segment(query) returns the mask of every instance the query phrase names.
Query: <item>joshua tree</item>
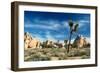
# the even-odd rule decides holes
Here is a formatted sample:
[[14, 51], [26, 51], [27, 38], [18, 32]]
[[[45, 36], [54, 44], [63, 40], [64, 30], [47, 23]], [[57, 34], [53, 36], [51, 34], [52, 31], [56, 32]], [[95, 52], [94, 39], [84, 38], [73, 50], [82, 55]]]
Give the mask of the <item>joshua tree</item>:
[[71, 44], [71, 39], [73, 32], [77, 32], [77, 31], [79, 24], [78, 23], [74, 25], [74, 23], [71, 19], [69, 22], [70, 31], [69, 42], [68, 47], [68, 51], [69, 53], [69, 49]]
[[67, 48], [68, 48], [68, 45], [67, 44], [68, 40], [64, 40], [64, 45], [65, 43], [64, 47]]
[[68, 40], [64, 40], [64, 43], [67, 44]]
[[71, 38], [73, 30], [73, 21], [71, 19], [69, 22], [70, 32], [69, 39], [68, 50], [67, 50], [69, 53], [69, 48], [71, 40]]

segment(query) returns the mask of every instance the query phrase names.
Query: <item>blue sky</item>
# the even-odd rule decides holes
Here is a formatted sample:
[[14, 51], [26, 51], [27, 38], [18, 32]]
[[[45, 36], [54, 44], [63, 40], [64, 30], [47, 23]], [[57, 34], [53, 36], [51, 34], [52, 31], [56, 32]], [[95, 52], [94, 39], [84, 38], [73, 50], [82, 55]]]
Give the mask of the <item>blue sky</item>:
[[[32, 34], [33, 37], [37, 37], [39, 40], [43, 41], [49, 39], [55, 41], [59, 40], [62, 41], [66, 39], [69, 39], [69, 30], [68, 21], [71, 20], [75, 23], [78, 22], [79, 24], [78, 30], [77, 33], [85, 37], [91, 38], [90, 37], [90, 14], [84, 14], [80, 13], [82, 14], [76, 13], [68, 13], [52, 12], [47, 12], [31, 11], [24, 11], [24, 32], [28, 32]], [[73, 35], [72, 38], [73, 39], [77, 36], [75, 35]]]

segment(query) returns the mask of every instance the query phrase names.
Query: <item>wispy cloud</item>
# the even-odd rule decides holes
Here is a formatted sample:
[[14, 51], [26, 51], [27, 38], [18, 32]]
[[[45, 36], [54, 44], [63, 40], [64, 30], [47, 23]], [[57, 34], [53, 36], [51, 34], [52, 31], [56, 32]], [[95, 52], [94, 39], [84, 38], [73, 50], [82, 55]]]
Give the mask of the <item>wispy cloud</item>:
[[56, 40], [53, 35], [51, 35], [49, 31], [47, 32], [46, 33], [46, 39], [49, 40], [56, 41]]
[[35, 34], [37, 33], [33, 34], [32, 32], [32, 36], [36, 38], [42, 42], [46, 40], [46, 39], [41, 36], [40, 34]]
[[62, 24], [63, 24], [62, 27], [68, 27], [68, 21], [63, 21]]
[[28, 28], [38, 28], [39, 30], [39, 28], [43, 29], [54, 30], [58, 30], [59, 29], [59, 25], [57, 24], [56, 24], [52, 26], [42, 25], [41, 26], [38, 24], [33, 25], [35, 24], [27, 24], [23, 27]]
[[80, 28], [87, 25], [87, 24], [90, 25], [90, 21], [88, 20], [79, 20], [78, 24], [79, 22], [79, 28]]
[[44, 19], [46, 20], [42, 19], [36, 18], [35, 19], [34, 18], [32, 22], [38, 24], [42, 24], [51, 25], [59, 23], [59, 21], [57, 20], [53, 20], [49, 19], [51, 20]]
[[60, 22], [56, 20], [43, 20], [33, 19], [36, 20], [32, 22], [34, 23], [30, 22], [32, 23], [29, 23], [29, 20], [27, 24], [26, 22], [24, 27], [27, 28], [38, 28], [45, 29], [54, 30], [58, 30], [63, 28], [67, 28], [68, 24], [68, 22], [64, 21]]
[[90, 23], [89, 20], [81, 20], [78, 22], [83, 23]]
[[[54, 41], [61, 40], [59, 41], [67, 39], [66, 37], [68, 36], [65, 34], [59, 34], [61, 33], [56, 34], [52, 34], [52, 32], [48, 31], [46, 33], [46, 37], [49, 41], [49, 39]], [[62, 38], [63, 38], [63, 39], [62, 40]]]

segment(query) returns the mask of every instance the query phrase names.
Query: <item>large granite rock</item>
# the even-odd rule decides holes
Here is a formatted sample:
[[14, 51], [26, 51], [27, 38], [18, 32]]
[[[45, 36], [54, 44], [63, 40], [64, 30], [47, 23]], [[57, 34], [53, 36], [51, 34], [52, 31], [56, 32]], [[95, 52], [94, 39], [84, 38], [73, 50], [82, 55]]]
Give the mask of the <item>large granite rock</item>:
[[24, 46], [25, 50], [30, 49], [30, 48], [33, 49], [35, 48], [39, 48], [40, 44], [40, 42], [37, 38], [33, 38], [31, 34], [27, 32], [24, 34]]

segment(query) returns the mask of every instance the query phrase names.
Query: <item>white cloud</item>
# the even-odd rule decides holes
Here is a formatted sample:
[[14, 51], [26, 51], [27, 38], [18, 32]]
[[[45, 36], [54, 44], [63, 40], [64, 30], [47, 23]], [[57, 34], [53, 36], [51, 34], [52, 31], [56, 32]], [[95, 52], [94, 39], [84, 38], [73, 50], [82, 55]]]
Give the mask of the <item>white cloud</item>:
[[35, 26], [32, 24], [25, 24], [24, 27], [27, 28], [33, 28]]
[[78, 22], [83, 23], [89, 23], [89, 20], [81, 20]]
[[63, 26], [64, 27], [68, 27], [68, 21], [64, 21], [62, 22]]
[[91, 41], [89, 37], [86, 37], [87, 42], [90, 43]]
[[47, 40], [50, 40], [56, 42], [54, 41], [58, 41], [50, 34], [49, 30], [47, 33], [46, 31], [46, 36]]
[[[34, 21], [38, 23], [35, 23], [31, 24], [33, 23], [29, 24], [25, 24], [24, 27], [29, 28], [40, 28], [53, 30], [57, 30], [61, 28], [64, 28], [68, 26], [68, 23], [64, 21], [63, 22], [59, 22], [54, 20], [42, 21], [36, 20]], [[44, 23], [45, 25], [43, 25]], [[46, 24], [47, 24], [48, 25], [46, 25]]]
[[44, 20], [37, 18], [33, 20], [34, 23], [39, 24], [45, 24], [50, 25], [57, 24], [59, 22], [56, 20]]
[[[33, 37], [37, 38], [40, 42], [42, 42], [48, 40], [55, 42], [59, 41], [53, 36], [60, 37], [64, 37], [61, 35], [53, 35], [48, 31], [46, 31], [45, 37], [47, 38], [43, 38], [42, 36], [37, 33], [38, 34], [33, 34]], [[64, 43], [64, 40], [61, 40], [58, 42], [63, 43]]]
[[84, 26], [85, 26], [90, 23], [89, 20], [81, 20], [77, 23], [79, 23], [79, 28], [83, 27]]
[[65, 39], [67, 36], [68, 35], [62, 34], [58, 34], [53, 36], [57, 39], [61, 38]]
[[33, 24], [31, 21], [31, 23], [27, 23], [23, 26], [26, 28], [39, 28], [53, 30], [58, 30], [63, 28], [67, 28], [68, 26], [68, 22], [66, 21], [61, 21], [61, 22], [57, 20], [42, 20], [38, 18], [37, 18], [33, 20]]
[[41, 35], [37, 33], [38, 34], [33, 34], [33, 37], [35, 37], [41, 41], [42, 42], [48, 40], [50, 40], [54, 42], [57, 42], [57, 39], [54, 38], [54, 34], [53, 36], [49, 31], [46, 31], [45, 33], [45, 37], [44, 39]]
[[59, 28], [60, 26], [60, 24], [55, 24], [51, 27], [55, 28]]
[[34, 37], [36, 38], [41, 42], [45, 41], [45, 37], [44, 39], [41, 35], [37, 34], [34, 34], [36, 35], [32, 34], [35, 36], [32, 37], [36, 36]]
[[39, 28], [52, 30], [58, 30], [60, 26], [58, 25], [60, 24], [56, 24], [51, 26], [44, 25], [34, 24], [36, 25], [32, 24], [27, 24], [23, 26], [26, 28]]

